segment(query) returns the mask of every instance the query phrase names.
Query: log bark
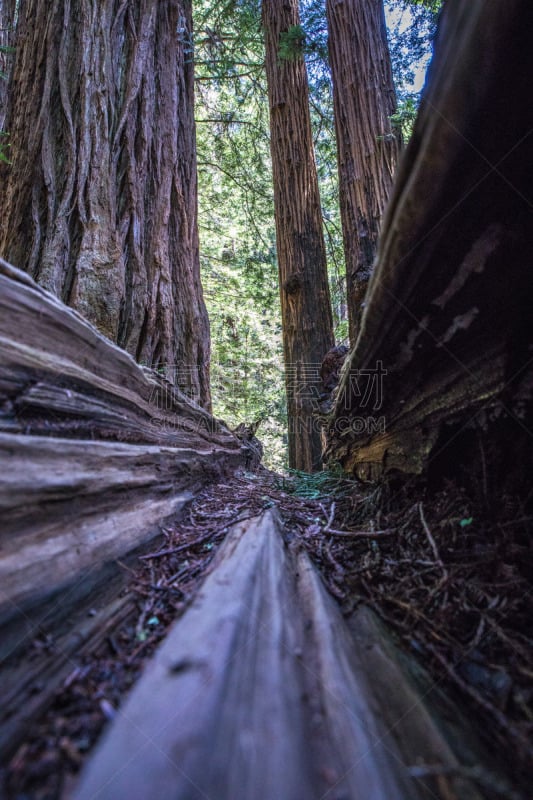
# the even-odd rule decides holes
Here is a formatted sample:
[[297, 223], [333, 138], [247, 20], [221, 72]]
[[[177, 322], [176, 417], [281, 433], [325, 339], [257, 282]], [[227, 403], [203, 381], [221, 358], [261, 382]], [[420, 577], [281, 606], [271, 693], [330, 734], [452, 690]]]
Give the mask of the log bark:
[[10, 104], [6, 124], [10, 136], [12, 164], [0, 170], [0, 254], [81, 313], [140, 362], [161, 370], [198, 402], [209, 408], [209, 326], [201, 289], [198, 245], [196, 159], [193, 97], [191, 0], [128, 3], [60, 0], [21, 0]]
[[[159, 534], [166, 521], [175, 517], [198, 488], [245, 463], [246, 448], [226, 427], [153, 371], [138, 366], [128, 354], [106, 339], [77, 313], [40, 287], [27, 275], [0, 261], [0, 461], [3, 475], [0, 491], [0, 663], [5, 696], [1, 714], [0, 752], [13, 747], [30, 714], [45, 705], [61, 677], [79, 631], [85, 630], [87, 609], [102, 605], [106, 609], [116, 602], [123, 584], [116, 560], [143, 547]], [[29, 660], [26, 654], [35, 636], [48, 634], [59, 646], [52, 657]], [[97, 638], [99, 630], [91, 628], [83, 636]]]
[[307, 74], [303, 56], [296, 54], [294, 58], [280, 59], [280, 44], [283, 35], [300, 25], [298, 0], [282, 3], [271, 0], [262, 0], [262, 18], [266, 51], [266, 68], [268, 87], [277, 249], [281, 304], [288, 421], [289, 467], [311, 472], [322, 468], [322, 446], [320, 429], [315, 416], [321, 389], [319, 371], [324, 356], [334, 344], [333, 328], [320, 200], [310, 121]]
[[350, 342], [355, 344], [360, 325], [364, 298], [376, 255], [381, 221], [390, 193], [401, 144], [399, 135], [395, 132], [391, 119], [396, 110], [396, 97], [384, 15], [383, 0], [329, 0], [326, 4], [328, 25], [328, 44], [333, 86], [334, 113], [338, 160], [339, 194], [346, 268]]
[[77, 800], [94, 797], [143, 799], [150, 796], [173, 800], [212, 797], [221, 800], [318, 799], [335, 790], [335, 795], [368, 800], [415, 800], [429, 795], [439, 798], [478, 798], [477, 791], [464, 780], [442, 776], [421, 781], [410, 776], [408, 767], [421, 760], [454, 770], [459, 764], [425, 708], [422, 699], [406, 693], [406, 678], [395, 660], [386, 661], [394, 690], [399, 686], [397, 711], [405, 738], [401, 751], [393, 726], [382, 724], [375, 712], [377, 697], [373, 690], [374, 676], [369, 669], [386, 660], [384, 637], [371, 615], [364, 616], [364, 650], [373, 649], [372, 656], [362, 653], [305, 554], [284, 547], [278, 514], [268, 511], [259, 517], [234, 526], [196, 600], [168, 635], [86, 767], [74, 795]]
[[[533, 376], [531, 366], [532, 329], [529, 320], [533, 297], [530, 269], [533, 234], [530, 217], [532, 204], [533, 110], [523, 100], [533, 66], [533, 8], [526, 2], [449, 0], [441, 19], [434, 57], [413, 136], [400, 167], [383, 228], [377, 266], [369, 286], [361, 332], [345, 368], [330, 429], [330, 456], [365, 479], [387, 474], [459, 474], [476, 463], [479, 471], [494, 452], [494, 475], [502, 480], [533, 463], [528, 432], [532, 428], [531, 391]], [[381, 396], [365, 394], [365, 387], [380, 372], [383, 382]]]

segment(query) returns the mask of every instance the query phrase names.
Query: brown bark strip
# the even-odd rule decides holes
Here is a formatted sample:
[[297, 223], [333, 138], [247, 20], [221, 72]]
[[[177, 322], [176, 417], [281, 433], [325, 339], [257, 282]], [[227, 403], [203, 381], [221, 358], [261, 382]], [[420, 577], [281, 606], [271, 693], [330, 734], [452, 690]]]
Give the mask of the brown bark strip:
[[[7, 48], [13, 47], [16, 37], [17, 9], [17, 0], [0, 0], [0, 46]], [[0, 132], [5, 132], [5, 122], [8, 98], [9, 96], [9, 83], [14, 59], [14, 55], [9, 51], [0, 53]], [[6, 144], [6, 139], [4, 138], [0, 145]]]

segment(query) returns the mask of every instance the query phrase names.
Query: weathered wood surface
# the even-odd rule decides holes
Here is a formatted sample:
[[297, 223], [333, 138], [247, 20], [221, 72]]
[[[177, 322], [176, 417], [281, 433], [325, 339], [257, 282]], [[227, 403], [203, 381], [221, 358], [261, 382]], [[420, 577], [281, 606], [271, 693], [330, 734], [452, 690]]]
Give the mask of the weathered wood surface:
[[158, 523], [177, 513], [192, 495], [188, 489], [200, 486], [215, 475], [208, 462], [214, 457], [209, 447], [203, 451], [101, 442], [82, 442], [65, 439], [0, 434], [0, 457], [6, 468], [0, 492], [0, 507], [2, 514], [0, 569], [1, 598], [0, 621], [15, 608], [23, 608], [38, 595], [40, 601], [59, 589], [72, 583], [82, 571], [95, 568], [142, 544], [157, 528]]
[[0, 395], [3, 403], [0, 414], [0, 430], [71, 437], [171, 445], [192, 448], [205, 446], [233, 453], [237, 446], [235, 439], [224, 425], [215, 419], [155, 372], [137, 365], [130, 356], [103, 336], [77, 313], [35, 284], [31, 278], [0, 259]]
[[4, 473], [0, 491], [0, 508], [2, 512], [0, 571], [3, 599], [0, 621], [12, 604], [23, 607], [32, 597], [40, 599], [75, 579], [78, 573], [138, 546], [158, 522], [177, 512], [192, 490], [227, 468], [243, 463], [241, 443], [226, 428], [155, 374], [136, 365], [131, 357], [100, 335], [92, 326], [24, 275], [5, 264], [0, 265], [0, 455]]
[[[137, 365], [130, 356], [102, 336], [78, 314], [36, 285], [28, 276], [0, 261], [0, 510], [0, 677], [7, 696], [0, 715], [0, 752], [14, 744], [16, 731], [23, 725], [25, 704], [32, 693], [31, 708], [47, 703], [71, 651], [72, 633], [83, 621], [83, 613], [99, 604], [106, 615], [119, 594], [123, 584], [115, 560], [143, 546], [160, 532], [161, 524], [176, 516], [201, 485], [246, 462], [242, 443], [225, 427], [156, 374]], [[62, 643], [54, 657], [30, 661], [23, 655], [34, 639], [45, 634]]]
[[[383, 635], [369, 612], [362, 612], [361, 640], [354, 639], [333, 600], [329, 597], [307, 556], [284, 545], [278, 515], [269, 510], [259, 517], [233, 527], [195, 601], [169, 634], [88, 763], [74, 794], [76, 800], [155, 797], [172, 800], [212, 797], [218, 800], [317, 800], [326, 796], [366, 800], [416, 800], [420, 798], [478, 798], [476, 790], [464, 781], [442, 776], [424, 783], [411, 776], [408, 768], [422, 762], [454, 770], [458, 762], [424, 707], [423, 699], [407, 688], [407, 680], [398, 665], [384, 649]], [[388, 701], [382, 694], [385, 677], [394, 699], [394, 718], [379, 716]], [[377, 684], [374, 671], [381, 659], [387, 666]]]
[[[533, 179], [533, 106], [523, 100], [530, 94], [530, 77], [533, 72], [533, 5], [527, 0], [451, 0], [445, 5], [428, 79], [412, 139], [399, 168], [392, 197], [384, 223], [377, 263], [367, 294], [362, 329], [343, 376], [330, 435], [330, 456], [365, 479], [389, 472], [420, 473], [445, 443], [463, 428], [489, 428], [489, 439], [498, 445], [495, 419], [502, 428], [501, 444], [516, 448], [532, 418], [530, 401], [533, 285], [531, 278]], [[378, 403], [375, 393], [364, 399], [369, 378], [356, 371], [375, 370], [380, 362], [387, 371]], [[460, 440], [455, 441], [455, 462], [461, 461]], [[385, 422], [372, 429], [372, 417]]]
[[[58, 598], [56, 605], [48, 605], [25, 616], [25, 626], [2, 632], [2, 658], [7, 657], [1, 668], [2, 701], [0, 715], [0, 761], [6, 763], [31, 730], [57, 691], [64, 687], [64, 683], [86, 656], [94, 653], [98, 646], [135, 612], [136, 604], [132, 593], [124, 593], [125, 584], [124, 575], [110, 567], [100, 579], [86, 587], [85, 595], [76, 594], [75, 603], [68, 593]], [[14, 657], [11, 651], [38, 640], [41, 646]], [[64, 606], [69, 610], [66, 619]], [[15, 630], [18, 638], [14, 639]]]

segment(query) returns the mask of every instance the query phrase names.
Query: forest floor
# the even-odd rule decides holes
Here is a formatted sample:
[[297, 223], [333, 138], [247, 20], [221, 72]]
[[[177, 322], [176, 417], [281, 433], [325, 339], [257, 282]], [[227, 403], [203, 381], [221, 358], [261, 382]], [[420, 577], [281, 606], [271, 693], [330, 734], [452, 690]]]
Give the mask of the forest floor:
[[404, 648], [428, 669], [432, 681], [450, 691], [476, 721], [488, 747], [511, 778], [502, 783], [482, 769], [472, 776], [487, 797], [522, 798], [533, 763], [533, 691], [532, 684], [533, 642], [527, 637], [532, 616], [530, 527], [532, 519], [517, 501], [503, 497], [488, 510], [485, 501], [473, 501], [452, 483], [430, 496], [425, 490], [406, 487], [395, 493], [382, 487], [368, 488], [333, 472], [284, 477], [261, 468], [256, 472], [244, 472], [204, 490], [191, 502], [180, 522], [165, 529], [163, 538], [155, 550], [140, 557], [136, 569], [129, 568], [129, 592], [136, 596], [136, 613], [72, 671], [42, 718], [35, 721], [26, 741], [20, 746], [3, 775], [7, 797], [52, 800], [68, 789], [107, 722], [114, 717], [121, 702], [172, 623], [188, 607], [230, 526], [275, 504], [280, 509], [290, 540], [299, 540], [321, 572], [324, 582], [348, 616], [361, 601], [371, 606], [398, 636]]

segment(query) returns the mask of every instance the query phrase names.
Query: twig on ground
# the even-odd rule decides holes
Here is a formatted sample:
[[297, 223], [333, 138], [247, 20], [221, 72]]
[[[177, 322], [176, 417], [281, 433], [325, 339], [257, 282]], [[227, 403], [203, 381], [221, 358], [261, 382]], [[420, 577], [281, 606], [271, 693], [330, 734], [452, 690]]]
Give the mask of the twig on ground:
[[432, 549], [435, 559], [435, 561], [441, 569], [445, 578], [448, 579], [448, 573], [440, 556], [440, 554], [433, 536], [426, 521], [423, 509], [423, 505], [421, 501], [418, 505], [420, 517], [424, 531]]

